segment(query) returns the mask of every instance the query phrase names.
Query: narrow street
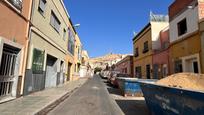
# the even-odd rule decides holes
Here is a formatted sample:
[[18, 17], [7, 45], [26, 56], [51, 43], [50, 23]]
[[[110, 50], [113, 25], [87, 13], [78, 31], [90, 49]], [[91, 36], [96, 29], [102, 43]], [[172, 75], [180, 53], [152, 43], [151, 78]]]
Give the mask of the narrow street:
[[106, 88], [106, 87], [103, 82], [99, 76], [96, 76], [91, 79], [90, 79], [80, 88], [72, 95], [57, 107], [52, 111], [48, 114], [51, 115], [119, 115], [124, 114], [116, 103], [113, 98], [110, 97]]
[[48, 114], [51, 115], [100, 115], [124, 115], [122, 114], [129, 115], [149, 115], [148, 109], [147, 109], [144, 98], [142, 97], [123, 97], [121, 94], [119, 89], [114, 88], [110, 86], [105, 82], [107, 81], [102, 79], [98, 76], [95, 76], [87, 81], [86, 83], [73, 94], [58, 106]]

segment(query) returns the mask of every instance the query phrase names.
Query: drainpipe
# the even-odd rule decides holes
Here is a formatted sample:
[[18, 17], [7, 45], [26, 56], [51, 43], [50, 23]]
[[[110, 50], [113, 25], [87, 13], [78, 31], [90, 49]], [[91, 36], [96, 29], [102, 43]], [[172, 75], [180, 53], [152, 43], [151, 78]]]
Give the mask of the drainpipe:
[[26, 34], [27, 32], [26, 39], [27, 37], [26, 43], [24, 57], [23, 73], [22, 80], [21, 89], [21, 93], [19, 94], [23, 95], [24, 91], [25, 78], [26, 76], [25, 77], [26, 73], [26, 70], [28, 62], [28, 56], [30, 44], [31, 35], [30, 37], [31, 32], [32, 18], [34, 7], [34, 0], [32, 0], [30, 4], [30, 10], [29, 8], [30, 12], [28, 17], [27, 26], [27, 30]]

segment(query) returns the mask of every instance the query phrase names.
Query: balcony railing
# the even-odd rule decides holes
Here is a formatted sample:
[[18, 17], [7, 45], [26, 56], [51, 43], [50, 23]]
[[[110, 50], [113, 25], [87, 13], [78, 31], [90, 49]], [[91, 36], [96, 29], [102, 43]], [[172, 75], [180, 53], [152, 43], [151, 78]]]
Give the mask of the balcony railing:
[[8, 0], [8, 2], [12, 4], [15, 8], [21, 11], [22, 9], [22, 0]]

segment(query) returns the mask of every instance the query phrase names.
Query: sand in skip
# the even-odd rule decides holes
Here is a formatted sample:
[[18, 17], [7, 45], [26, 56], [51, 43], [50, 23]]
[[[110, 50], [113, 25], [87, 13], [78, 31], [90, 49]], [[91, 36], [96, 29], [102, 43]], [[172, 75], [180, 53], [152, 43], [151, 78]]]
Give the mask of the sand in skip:
[[188, 73], [177, 73], [179, 74], [174, 74], [165, 78], [162, 79], [156, 82], [156, 84], [170, 87], [174, 87], [186, 89], [200, 91], [204, 91], [204, 74], [200, 74]]

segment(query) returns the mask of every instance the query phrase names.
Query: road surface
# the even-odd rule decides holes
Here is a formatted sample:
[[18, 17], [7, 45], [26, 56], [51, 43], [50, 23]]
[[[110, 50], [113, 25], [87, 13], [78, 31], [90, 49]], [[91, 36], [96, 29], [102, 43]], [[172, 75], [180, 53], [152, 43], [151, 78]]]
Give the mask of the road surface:
[[115, 99], [111, 98], [107, 90], [105, 85], [99, 76], [97, 76], [97, 75], [90, 79], [81, 87], [73, 94], [62, 103], [49, 113], [48, 115], [123, 115], [123, 113], [122, 111], [114, 100]]

